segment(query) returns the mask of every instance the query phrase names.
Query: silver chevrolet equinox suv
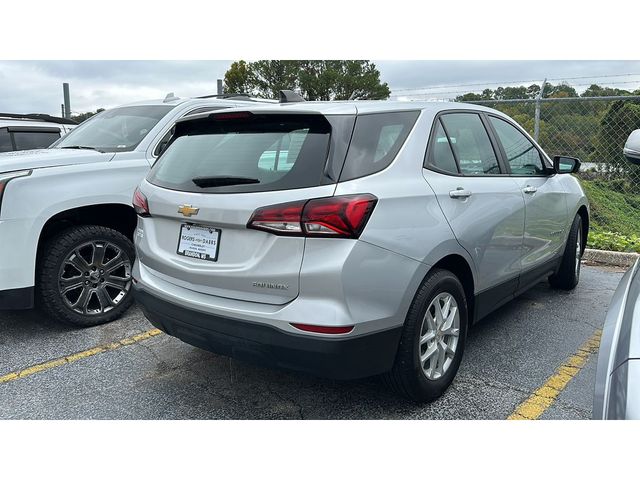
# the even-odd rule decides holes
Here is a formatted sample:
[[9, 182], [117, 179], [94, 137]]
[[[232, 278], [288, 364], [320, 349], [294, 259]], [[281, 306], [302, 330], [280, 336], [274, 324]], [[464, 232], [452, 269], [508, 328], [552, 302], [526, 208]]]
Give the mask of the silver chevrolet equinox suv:
[[196, 115], [178, 121], [171, 143], [134, 194], [133, 202], [139, 218], [135, 236], [137, 256], [132, 273], [134, 294], [148, 319], [158, 328], [192, 345], [235, 358], [340, 379], [351, 379], [381, 374], [390, 387], [416, 401], [430, 401], [440, 396], [452, 381], [461, 362], [468, 326], [547, 277], [554, 287], [569, 290], [577, 286], [589, 222], [588, 202], [579, 183], [570, 173], [577, 171], [581, 162], [568, 156], [550, 159], [520, 127], [504, 114], [484, 107], [454, 103], [357, 101], [284, 103]]

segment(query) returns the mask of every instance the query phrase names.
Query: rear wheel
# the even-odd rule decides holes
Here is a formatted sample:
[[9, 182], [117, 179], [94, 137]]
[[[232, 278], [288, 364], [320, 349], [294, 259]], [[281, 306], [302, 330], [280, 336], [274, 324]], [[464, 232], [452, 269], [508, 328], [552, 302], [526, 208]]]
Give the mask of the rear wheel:
[[579, 282], [583, 241], [582, 238], [582, 220], [580, 215], [576, 215], [571, 227], [559, 269], [557, 273], [549, 277], [549, 281], [552, 287], [565, 290], [571, 290], [575, 288]]
[[101, 226], [78, 226], [64, 230], [46, 243], [41, 253], [41, 260], [39, 266], [37, 288], [37, 301], [44, 311], [59, 321], [77, 326], [85, 327], [107, 323], [120, 317], [133, 301], [131, 290], [131, 271], [135, 255], [133, 245], [129, 239], [117, 231]]
[[468, 322], [467, 302], [462, 284], [454, 274], [446, 270], [436, 269], [429, 274], [421, 286], [408, 312], [395, 362], [392, 370], [383, 376], [386, 384], [400, 394], [416, 401], [432, 401], [441, 396], [451, 383], [458, 370], [463, 354]]

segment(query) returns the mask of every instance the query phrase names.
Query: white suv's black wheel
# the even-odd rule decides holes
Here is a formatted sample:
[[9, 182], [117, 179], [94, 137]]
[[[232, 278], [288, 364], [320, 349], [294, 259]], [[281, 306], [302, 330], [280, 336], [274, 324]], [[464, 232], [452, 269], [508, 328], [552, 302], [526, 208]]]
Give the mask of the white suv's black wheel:
[[436, 269], [429, 274], [418, 291], [408, 312], [395, 362], [392, 370], [383, 376], [386, 384], [402, 395], [417, 401], [431, 401], [441, 396], [451, 383], [458, 370], [463, 354], [468, 322], [467, 302], [462, 284], [454, 274], [446, 270]]
[[557, 273], [549, 277], [549, 281], [552, 287], [567, 290], [571, 290], [575, 288], [579, 282], [581, 263], [581, 258], [583, 249], [582, 228], [582, 220], [580, 215], [576, 215], [572, 224], [568, 237], [559, 269]]
[[66, 229], [47, 242], [41, 253], [37, 283], [37, 301], [44, 311], [59, 321], [82, 327], [92, 326], [113, 321], [123, 314], [133, 301], [131, 293], [131, 272], [135, 255], [133, 245], [129, 239], [115, 230], [100, 226], [80, 226]]

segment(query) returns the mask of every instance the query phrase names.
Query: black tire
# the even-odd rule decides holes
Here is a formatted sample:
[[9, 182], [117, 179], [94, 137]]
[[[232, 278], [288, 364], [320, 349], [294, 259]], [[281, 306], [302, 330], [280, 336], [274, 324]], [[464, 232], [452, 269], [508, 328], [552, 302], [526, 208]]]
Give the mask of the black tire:
[[[568, 236], [560, 266], [557, 273], [549, 277], [549, 282], [552, 287], [564, 290], [571, 290], [575, 288], [579, 282], [580, 272], [580, 260], [584, 247], [584, 241], [582, 231], [582, 219], [578, 213], [574, 219]], [[580, 255], [576, 255], [577, 245], [580, 241]]]
[[[468, 325], [468, 313], [467, 302], [463, 286], [457, 277], [449, 271], [441, 269], [434, 269], [425, 279], [419, 289], [411, 305], [406, 318], [397, 354], [392, 370], [382, 376], [383, 381], [387, 386], [401, 395], [418, 402], [430, 402], [441, 396], [452, 382], [457, 372], [463, 355]], [[422, 333], [423, 322], [428, 308], [437, 296], [446, 292], [453, 296], [458, 306], [459, 318], [459, 330], [458, 343], [452, 361], [442, 376], [436, 379], [429, 379], [423, 370], [419, 357], [421, 350], [419, 340]]]
[[[88, 225], [70, 227], [64, 230], [46, 242], [40, 254], [36, 283], [36, 303], [43, 311], [58, 321], [78, 327], [88, 327], [110, 322], [120, 317], [134, 301], [131, 289], [131, 269], [136, 254], [132, 242], [118, 231], [102, 226]], [[79, 262], [81, 257], [87, 264], [87, 272], [84, 272], [65, 261], [75, 252], [74, 258]], [[68, 277], [69, 281], [78, 282], [82, 284], [63, 295], [61, 288], [62, 283]], [[78, 294], [77, 302], [84, 304], [77, 306], [84, 312], [79, 312], [73, 309], [71, 304], [76, 293]], [[96, 260], [96, 251], [101, 245], [105, 249], [101, 260]], [[122, 289], [121, 293], [115, 294], [120, 287], [111, 286], [110, 282], [118, 282]], [[91, 248], [91, 259], [87, 261], [89, 248]], [[110, 298], [103, 297], [105, 292]], [[103, 302], [109, 305], [103, 308]], [[117, 267], [122, 261], [123, 265]]]

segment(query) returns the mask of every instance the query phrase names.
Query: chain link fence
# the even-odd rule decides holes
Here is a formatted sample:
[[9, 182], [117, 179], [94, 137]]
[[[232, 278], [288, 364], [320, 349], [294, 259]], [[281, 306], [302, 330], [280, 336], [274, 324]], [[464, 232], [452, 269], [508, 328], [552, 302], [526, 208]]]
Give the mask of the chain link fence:
[[630, 164], [622, 154], [623, 147], [629, 134], [640, 127], [640, 96], [614, 97], [549, 98], [514, 100], [495, 100], [471, 102], [499, 110], [513, 118], [535, 138], [548, 155], [565, 155], [579, 158], [582, 162], [581, 170], [577, 175], [590, 200], [591, 210], [591, 228], [588, 245], [593, 248], [621, 251], [640, 251], [640, 167]]

